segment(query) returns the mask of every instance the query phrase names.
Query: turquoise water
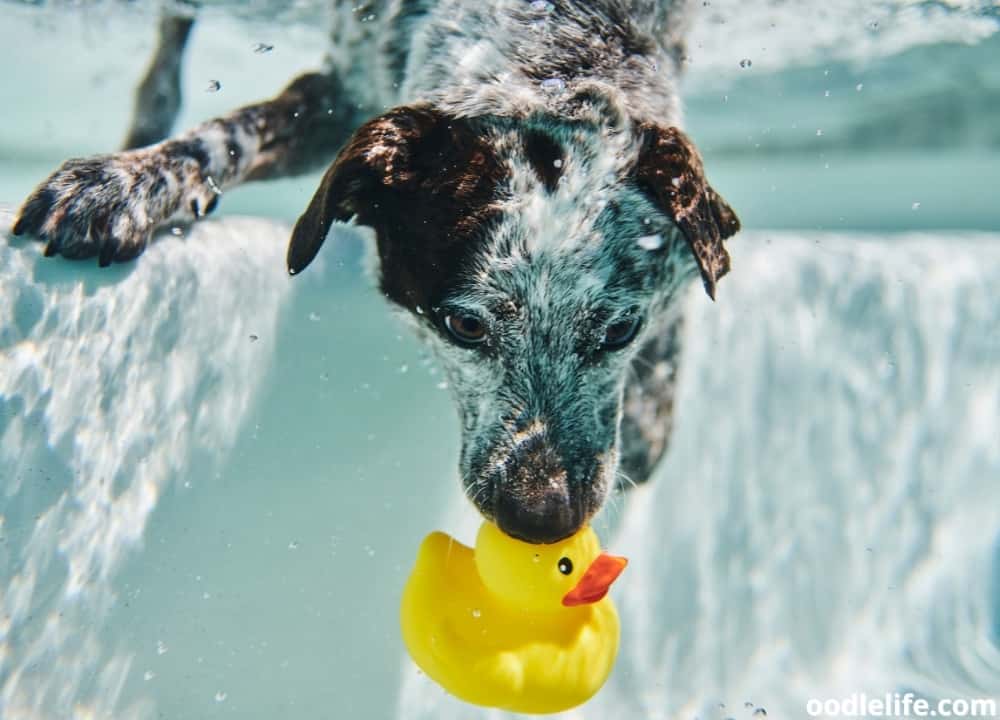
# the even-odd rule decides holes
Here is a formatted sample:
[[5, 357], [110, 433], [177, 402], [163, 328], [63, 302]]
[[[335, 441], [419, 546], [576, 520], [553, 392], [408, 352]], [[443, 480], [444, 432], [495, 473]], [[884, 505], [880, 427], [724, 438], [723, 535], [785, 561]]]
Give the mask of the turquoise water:
[[[621, 658], [607, 687], [572, 718], [744, 718], [763, 706], [771, 717], [803, 717], [806, 699], [911, 690], [925, 697], [1000, 697], [1000, 156], [1000, 47], [995, 6], [964, 3], [837, 4], [831, 7], [713, 3], [693, 30], [686, 124], [703, 150], [713, 182], [739, 210], [748, 229], [731, 243], [735, 264], [714, 305], [692, 293], [674, 445], [653, 483], [613, 502], [597, 528], [632, 564], [615, 590], [623, 622]], [[33, 244], [4, 239], [0, 251], [0, 718], [450, 718], [501, 717], [459, 704], [414, 671], [401, 649], [396, 618], [398, 595], [420, 538], [437, 527], [469, 540], [477, 522], [457, 483], [458, 424], [440, 375], [369, 285], [357, 232], [345, 230], [325, 249], [319, 265], [292, 283], [282, 269], [287, 232], [319, 181], [313, 176], [228, 191], [216, 219], [157, 242], [137, 263], [108, 270], [44, 258]], [[151, 47], [151, 10], [113, 3], [0, 4], [6, 105], [0, 135], [0, 231], [5, 239], [17, 204], [62, 158], [115, 148], [125, 132], [133, 87]], [[269, 94], [322, 55], [323, 37], [309, 4], [254, 5], [234, 20], [230, 3], [211, 4], [192, 38], [183, 126]], [[266, 56], [249, 49], [260, 40], [276, 45]]]

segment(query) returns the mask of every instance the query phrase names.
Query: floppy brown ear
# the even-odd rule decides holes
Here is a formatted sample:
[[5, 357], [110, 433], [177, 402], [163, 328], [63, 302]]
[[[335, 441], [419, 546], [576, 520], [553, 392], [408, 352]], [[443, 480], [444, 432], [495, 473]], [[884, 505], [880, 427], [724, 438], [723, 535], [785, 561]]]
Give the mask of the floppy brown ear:
[[730, 258], [723, 241], [740, 230], [740, 222], [734, 211], [707, 182], [699, 153], [689, 138], [678, 128], [646, 124], [641, 126], [642, 144], [634, 172], [636, 182], [666, 214], [670, 215], [684, 235], [694, 255], [701, 274], [706, 292], [714, 301], [716, 282], [730, 270]]
[[362, 125], [349, 140], [325, 174], [307, 209], [297, 221], [289, 244], [286, 261], [289, 273], [294, 275], [305, 269], [318, 253], [334, 221], [345, 222], [356, 216], [360, 225], [376, 226], [380, 205], [385, 205], [389, 193], [406, 189], [420, 180], [420, 156], [424, 148], [444, 130], [445, 117], [427, 107], [405, 106], [397, 108]]

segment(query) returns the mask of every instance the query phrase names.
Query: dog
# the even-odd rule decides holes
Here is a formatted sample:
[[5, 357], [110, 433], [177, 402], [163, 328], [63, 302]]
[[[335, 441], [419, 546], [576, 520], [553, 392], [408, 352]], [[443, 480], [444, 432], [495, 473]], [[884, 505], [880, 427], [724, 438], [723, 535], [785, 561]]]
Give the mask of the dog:
[[164, 140], [179, 104], [179, 65], [191, 18], [164, 19], [157, 54], [138, 95], [138, 114], [125, 151], [66, 162], [24, 201], [13, 231], [45, 242], [45, 256], [97, 257], [100, 265], [131, 260], [144, 250], [156, 228], [179, 219], [198, 220], [214, 210], [225, 187], [304, 172], [333, 162], [290, 236], [286, 267], [293, 276], [303, 272], [320, 250], [333, 224], [355, 222], [373, 235], [381, 291], [410, 321], [441, 363], [463, 428], [460, 470], [464, 490], [482, 515], [516, 538], [546, 544], [568, 537], [589, 521], [620, 482], [643, 483], [664, 454], [670, 432], [682, 327], [681, 299], [698, 277], [713, 300], [717, 283], [731, 268], [724, 241], [740, 229], [736, 214], [707, 182], [698, 151], [679, 126], [678, 83], [684, 63], [683, 33], [691, 12], [681, 0], [375, 0], [335, 3], [329, 54], [322, 70], [295, 78], [277, 97], [236, 111]]

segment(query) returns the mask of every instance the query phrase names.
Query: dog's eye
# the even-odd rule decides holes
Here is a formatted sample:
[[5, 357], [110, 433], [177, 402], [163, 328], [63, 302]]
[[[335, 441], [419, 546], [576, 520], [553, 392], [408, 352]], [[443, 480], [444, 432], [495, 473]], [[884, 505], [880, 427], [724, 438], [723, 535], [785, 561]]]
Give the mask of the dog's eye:
[[472, 345], [482, 343], [486, 338], [486, 327], [484, 322], [474, 315], [466, 314], [459, 315], [447, 315], [444, 319], [444, 323], [448, 331], [459, 343]]
[[558, 568], [561, 573], [565, 575], [570, 575], [573, 570], [573, 565], [570, 559], [566, 557], [562, 557], [558, 562]]
[[602, 349], [613, 350], [624, 347], [634, 339], [638, 331], [641, 324], [641, 317], [634, 315], [615, 322], [607, 327], [602, 342]]

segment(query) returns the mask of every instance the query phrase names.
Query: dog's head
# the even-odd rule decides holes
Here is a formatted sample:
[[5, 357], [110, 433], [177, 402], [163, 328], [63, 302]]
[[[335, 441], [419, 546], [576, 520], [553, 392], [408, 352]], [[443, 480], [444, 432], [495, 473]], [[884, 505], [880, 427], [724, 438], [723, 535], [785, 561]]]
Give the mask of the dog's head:
[[630, 363], [641, 344], [657, 332], [679, 292], [699, 271], [709, 296], [730, 262], [722, 241], [738, 229], [738, 218], [706, 182], [696, 149], [678, 128], [634, 123], [565, 122], [552, 117], [508, 118], [454, 118], [422, 106], [398, 108], [363, 125], [340, 153], [294, 230], [288, 253], [289, 272], [298, 273], [314, 258], [334, 221], [356, 221], [375, 230], [382, 290], [388, 298], [410, 312], [442, 363], [459, 410], [463, 431], [461, 471], [466, 491], [479, 510], [509, 534], [533, 542], [553, 542], [574, 533], [601, 507], [615, 478], [622, 395]]

